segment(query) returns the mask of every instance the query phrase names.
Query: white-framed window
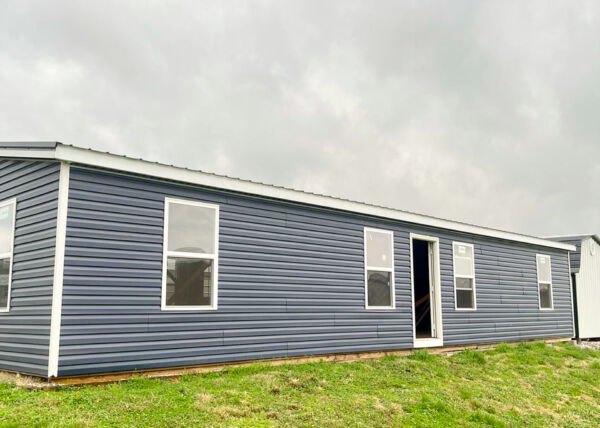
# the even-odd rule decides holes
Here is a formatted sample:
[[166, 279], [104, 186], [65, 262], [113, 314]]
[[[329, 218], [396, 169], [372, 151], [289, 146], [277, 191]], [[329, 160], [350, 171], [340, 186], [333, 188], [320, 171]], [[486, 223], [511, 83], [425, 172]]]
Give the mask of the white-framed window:
[[218, 266], [219, 206], [195, 201], [165, 198], [164, 219], [162, 298], [161, 310], [216, 310], [218, 299]]
[[366, 309], [395, 309], [394, 275], [393, 231], [384, 230], [369, 228], [364, 228], [364, 235], [365, 280], [365, 305]]
[[551, 257], [548, 255], [537, 254], [536, 257], [537, 277], [538, 283], [539, 309], [542, 310], [553, 310], [552, 274], [551, 269]]
[[15, 227], [16, 209], [16, 199], [11, 199], [0, 202], [0, 312], [8, 312], [10, 309], [10, 300], [12, 276], [13, 251]]
[[472, 244], [457, 242], [453, 242], [453, 259], [455, 298], [455, 310], [476, 310], [476, 292], [475, 277], [474, 254], [474, 247]]

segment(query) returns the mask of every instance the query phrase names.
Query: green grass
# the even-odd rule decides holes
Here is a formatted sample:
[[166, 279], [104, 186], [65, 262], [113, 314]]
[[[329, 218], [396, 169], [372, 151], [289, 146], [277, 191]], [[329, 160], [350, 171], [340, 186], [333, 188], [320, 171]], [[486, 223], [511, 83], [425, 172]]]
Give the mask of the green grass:
[[313, 363], [272, 367], [259, 364], [212, 373], [159, 380], [137, 379], [116, 384], [67, 388], [51, 391], [29, 391], [7, 383], [0, 384], [0, 426], [128, 426], [303, 427], [376, 427], [399, 426], [445, 427], [450, 426], [584, 426], [597, 427], [600, 420], [600, 352], [580, 349], [568, 344], [525, 343], [517, 346], [502, 345], [489, 352], [464, 351], [449, 357], [429, 354], [425, 351], [418, 351], [406, 357], [391, 357], [354, 363]]

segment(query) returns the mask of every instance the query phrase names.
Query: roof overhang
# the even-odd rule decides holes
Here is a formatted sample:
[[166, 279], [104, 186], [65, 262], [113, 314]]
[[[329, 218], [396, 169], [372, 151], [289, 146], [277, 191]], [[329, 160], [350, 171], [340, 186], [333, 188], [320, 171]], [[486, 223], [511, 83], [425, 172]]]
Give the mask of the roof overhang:
[[109, 169], [127, 173], [143, 175], [165, 180], [169, 180], [271, 198], [350, 212], [455, 231], [571, 251], [576, 251], [573, 245], [531, 236], [463, 223], [380, 206], [275, 186], [163, 164], [53, 142], [31, 143], [0, 143], [0, 157], [46, 159], [80, 164], [92, 167]]

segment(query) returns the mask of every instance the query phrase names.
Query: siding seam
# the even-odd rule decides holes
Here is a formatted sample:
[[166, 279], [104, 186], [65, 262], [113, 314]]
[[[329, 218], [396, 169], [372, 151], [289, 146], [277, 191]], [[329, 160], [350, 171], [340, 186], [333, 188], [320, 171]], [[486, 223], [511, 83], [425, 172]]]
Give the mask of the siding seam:
[[55, 253], [54, 264], [54, 271], [52, 291], [52, 300], [48, 368], [48, 378], [58, 376], [58, 366], [60, 339], [62, 304], [63, 279], [64, 275], [64, 263], [66, 243], [68, 198], [70, 166], [67, 162], [61, 162], [60, 168], [58, 198]]

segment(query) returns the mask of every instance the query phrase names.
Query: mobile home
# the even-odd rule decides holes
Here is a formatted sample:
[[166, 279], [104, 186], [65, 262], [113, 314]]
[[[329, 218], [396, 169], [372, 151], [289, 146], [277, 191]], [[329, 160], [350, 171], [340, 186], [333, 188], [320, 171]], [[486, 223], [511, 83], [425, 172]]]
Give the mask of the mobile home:
[[0, 369], [50, 378], [278, 358], [573, 337], [569, 252], [575, 250], [574, 245], [325, 196], [257, 183], [55, 143], [1, 143], [0, 152]]
[[600, 339], [600, 235], [596, 234], [580, 234], [582, 235], [565, 236], [550, 238], [558, 241], [574, 245], [577, 249], [570, 253], [570, 258], [573, 292], [575, 323], [575, 335], [577, 339]]

